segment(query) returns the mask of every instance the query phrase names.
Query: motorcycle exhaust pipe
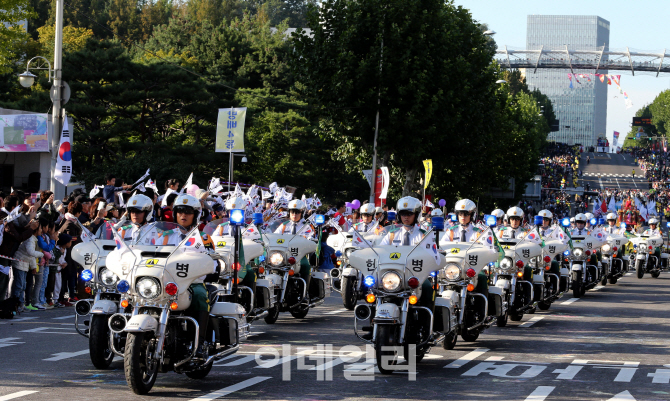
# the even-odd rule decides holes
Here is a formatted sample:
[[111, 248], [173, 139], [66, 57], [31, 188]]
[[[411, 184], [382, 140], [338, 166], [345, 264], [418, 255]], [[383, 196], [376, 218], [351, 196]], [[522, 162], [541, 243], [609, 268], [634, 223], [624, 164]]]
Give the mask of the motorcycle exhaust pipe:
[[80, 316], [85, 316], [89, 314], [92, 307], [91, 303], [87, 300], [80, 300], [75, 303], [75, 313]]
[[371, 313], [372, 313], [371, 309], [368, 305], [360, 304], [362, 305], [357, 305], [355, 309], [355, 313], [356, 319], [361, 320], [367, 320], [371, 317]]
[[108, 321], [108, 325], [110, 330], [115, 333], [122, 333], [125, 328], [127, 324], [127, 320], [125, 315], [117, 313], [117, 314], [112, 315]]

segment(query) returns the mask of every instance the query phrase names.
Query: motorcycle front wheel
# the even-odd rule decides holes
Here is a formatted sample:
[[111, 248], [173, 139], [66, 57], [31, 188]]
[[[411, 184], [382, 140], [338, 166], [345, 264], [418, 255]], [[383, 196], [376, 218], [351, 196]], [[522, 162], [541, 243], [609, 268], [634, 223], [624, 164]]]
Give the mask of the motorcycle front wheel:
[[539, 309], [545, 311], [549, 309], [550, 309], [551, 303], [552, 302], [548, 302], [542, 301], [538, 303], [538, 305]]
[[641, 260], [637, 260], [639, 261], [636, 261], [636, 266], [635, 266], [637, 274], [638, 279], [642, 279], [644, 275], [645, 271], [645, 267]]
[[109, 339], [108, 316], [102, 315], [92, 315], [90, 323], [89, 344], [89, 351], [91, 360], [94, 366], [98, 369], [107, 369], [111, 364], [114, 358], [114, 354], [111, 350], [109, 344]]
[[357, 303], [357, 299], [358, 295], [355, 287], [357, 283], [355, 279], [351, 277], [343, 276], [341, 279], [341, 291], [343, 303], [344, 307], [349, 310], [353, 310]]
[[276, 303], [268, 310], [268, 314], [264, 319], [267, 325], [268, 324], [273, 324], [277, 321], [280, 312], [278, 303]]
[[158, 361], [154, 359], [155, 343], [152, 332], [140, 332], [138, 333], [128, 333], [124, 356], [124, 368], [126, 380], [129, 387], [133, 392], [139, 395], [147, 394], [152, 388], [157, 378]]
[[394, 350], [384, 350], [383, 347], [394, 347], [396, 344], [396, 327], [391, 325], [379, 325], [377, 328], [377, 338], [375, 344], [375, 348], [377, 367], [382, 374], [392, 374], [393, 370], [386, 369], [385, 366], [397, 364], [397, 352]]
[[305, 318], [309, 311], [309, 305], [306, 305], [302, 303], [289, 311], [294, 318], [301, 319]]

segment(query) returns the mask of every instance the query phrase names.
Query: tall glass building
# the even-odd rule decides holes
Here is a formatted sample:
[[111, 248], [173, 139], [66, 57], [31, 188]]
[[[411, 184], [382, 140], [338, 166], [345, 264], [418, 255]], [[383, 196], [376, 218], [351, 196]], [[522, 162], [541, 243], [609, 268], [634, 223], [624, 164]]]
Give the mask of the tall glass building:
[[[596, 146], [597, 138], [606, 136], [607, 94], [607, 85], [590, 76], [590, 81], [586, 78], [572, 78], [572, 89], [568, 74], [574, 72], [567, 69], [544, 69], [538, 68], [536, 74], [530, 69], [526, 71], [526, 80], [530, 90], [538, 89], [551, 99], [556, 117], [559, 121], [559, 131], [550, 133], [548, 140], [552, 141], [589, 146]], [[597, 16], [541, 15], [529, 15], [527, 21], [527, 50], [550, 49], [573, 50], [600, 50], [608, 51], [610, 26], [609, 22]], [[593, 70], [574, 70], [575, 74], [594, 74]], [[608, 73], [604, 69], [597, 73]]]

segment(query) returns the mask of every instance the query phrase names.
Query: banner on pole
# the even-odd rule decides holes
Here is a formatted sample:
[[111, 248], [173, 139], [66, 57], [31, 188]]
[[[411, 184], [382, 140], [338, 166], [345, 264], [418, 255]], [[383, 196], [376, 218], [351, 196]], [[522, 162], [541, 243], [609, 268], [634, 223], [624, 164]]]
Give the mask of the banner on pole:
[[381, 167], [382, 175], [382, 190], [380, 195], [380, 199], [384, 199], [384, 201], [387, 197], [390, 181], [390, 176], [389, 172], [388, 167]]
[[424, 166], [425, 170], [425, 178], [424, 189], [426, 189], [427, 188], [432, 175], [432, 159], [428, 159], [423, 161]]
[[215, 147], [215, 152], [244, 152], [244, 127], [247, 108], [243, 107], [241, 108], [235, 108], [219, 109], [217, 124]]
[[70, 136], [68, 121], [64, 111], [63, 113], [63, 125], [55, 168], [54, 178], [62, 184], [66, 186], [69, 184], [72, 173], [72, 158]]
[[371, 188], [373, 187], [373, 170], [371, 169], [367, 170], [362, 170], [362, 171], [366, 178]]

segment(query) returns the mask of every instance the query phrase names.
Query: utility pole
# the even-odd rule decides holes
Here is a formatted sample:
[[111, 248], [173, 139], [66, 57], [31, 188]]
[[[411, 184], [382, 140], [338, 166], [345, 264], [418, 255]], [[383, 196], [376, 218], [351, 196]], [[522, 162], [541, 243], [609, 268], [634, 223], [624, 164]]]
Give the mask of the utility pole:
[[59, 151], [60, 137], [63, 125], [62, 116], [62, 90], [63, 86], [62, 75], [62, 51], [63, 29], [63, 0], [56, 0], [56, 18], [55, 37], [54, 60], [54, 81], [53, 85], [55, 89], [55, 94], [53, 100], [52, 118], [53, 134], [51, 140], [51, 179], [50, 190], [56, 194], [56, 186], [55, 173], [57, 157]]

